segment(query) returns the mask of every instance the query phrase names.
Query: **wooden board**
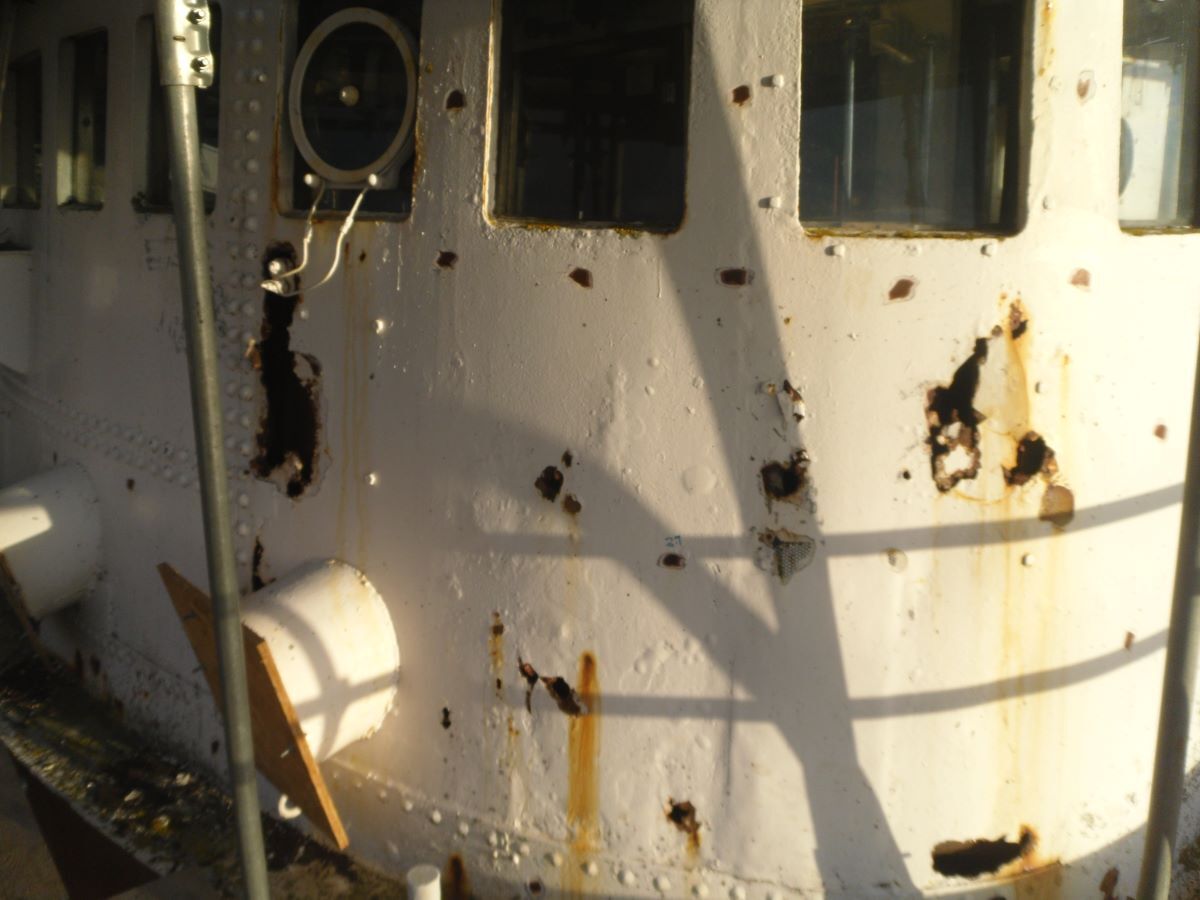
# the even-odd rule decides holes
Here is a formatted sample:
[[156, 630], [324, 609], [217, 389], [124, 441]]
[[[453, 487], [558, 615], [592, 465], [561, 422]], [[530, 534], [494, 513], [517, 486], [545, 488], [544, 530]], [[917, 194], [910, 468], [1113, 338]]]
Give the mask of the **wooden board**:
[[[304, 812], [311, 822], [329, 835], [341, 850], [349, 845], [348, 837], [300, 725], [293, 706], [281, 681], [269, 647], [259, 635], [243, 625], [243, 632], [256, 764], [259, 771]], [[158, 570], [207, 679], [218, 708], [222, 707], [217, 650], [210, 598], [164, 562]]]

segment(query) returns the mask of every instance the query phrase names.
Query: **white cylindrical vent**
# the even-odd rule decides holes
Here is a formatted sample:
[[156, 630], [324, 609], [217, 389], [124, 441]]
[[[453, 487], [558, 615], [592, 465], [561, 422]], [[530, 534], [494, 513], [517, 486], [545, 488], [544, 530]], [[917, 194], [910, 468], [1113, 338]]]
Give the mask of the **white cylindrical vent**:
[[440, 873], [436, 867], [428, 864], [420, 864], [409, 869], [407, 874], [408, 900], [441, 900]]
[[0, 490], [0, 577], [11, 581], [29, 617], [38, 619], [58, 611], [83, 596], [92, 586], [99, 571], [101, 560], [99, 506], [94, 487], [86, 471], [79, 465], [71, 464], [44, 472]]
[[383, 723], [396, 691], [400, 658], [396, 636], [384, 601], [363, 574], [345, 563], [333, 560], [306, 565], [243, 600], [243, 623], [266, 641], [315, 759], [321, 762], [356, 740], [369, 736]]

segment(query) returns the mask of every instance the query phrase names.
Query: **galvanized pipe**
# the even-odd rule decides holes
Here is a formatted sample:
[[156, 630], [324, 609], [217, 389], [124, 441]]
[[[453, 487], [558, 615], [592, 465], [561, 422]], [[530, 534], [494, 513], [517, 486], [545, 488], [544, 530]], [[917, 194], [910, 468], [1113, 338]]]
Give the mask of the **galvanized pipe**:
[[1166, 900], [1170, 893], [1172, 870], [1176, 856], [1177, 830], [1185, 774], [1189, 721], [1193, 707], [1198, 643], [1197, 574], [1200, 569], [1200, 362], [1198, 358], [1196, 373], [1173, 597], [1168, 636], [1156, 754], [1143, 857], [1137, 896], [1141, 900]]
[[253, 900], [269, 897], [258, 796], [239, 598], [224, 455], [218, 372], [217, 342], [200, 173], [200, 140], [192, 70], [211, 69], [212, 59], [188, 55], [188, 42], [179, 34], [181, 22], [202, 23], [207, 12], [202, 3], [183, 5], [177, 0], [156, 0], [156, 28], [168, 117], [173, 209], [176, 224], [197, 460], [199, 471], [208, 567], [220, 667], [221, 695], [245, 895]]

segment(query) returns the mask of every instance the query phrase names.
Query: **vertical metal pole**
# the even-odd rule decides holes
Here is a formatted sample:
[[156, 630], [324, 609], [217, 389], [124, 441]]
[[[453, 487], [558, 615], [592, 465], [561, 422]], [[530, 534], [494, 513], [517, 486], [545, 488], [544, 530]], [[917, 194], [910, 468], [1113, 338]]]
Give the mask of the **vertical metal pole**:
[[1167, 900], [1170, 890], [1185, 772], [1189, 719], [1193, 706], [1198, 642], [1197, 573], [1200, 568], [1200, 363], [1198, 359], [1196, 373], [1173, 597], [1168, 636], [1156, 754], [1142, 865], [1137, 895], [1140, 900]]
[[156, 0], [156, 18], [159, 54], [168, 114], [173, 208], [177, 232], [190, 382], [209, 575], [218, 648], [227, 755], [233, 784], [234, 804], [245, 893], [252, 900], [269, 897], [259, 806], [241, 621], [224, 456], [215, 325], [200, 173], [200, 144], [194, 85], [209, 82], [212, 60], [207, 53], [207, 8], [203, 1]]
[[846, 45], [847, 63], [845, 76], [846, 82], [846, 102], [844, 110], [843, 131], [843, 164], [842, 168], [844, 197], [846, 213], [850, 211], [853, 188], [855, 140], [855, 120], [857, 45], [858, 22], [848, 19], [847, 24], [849, 31]]

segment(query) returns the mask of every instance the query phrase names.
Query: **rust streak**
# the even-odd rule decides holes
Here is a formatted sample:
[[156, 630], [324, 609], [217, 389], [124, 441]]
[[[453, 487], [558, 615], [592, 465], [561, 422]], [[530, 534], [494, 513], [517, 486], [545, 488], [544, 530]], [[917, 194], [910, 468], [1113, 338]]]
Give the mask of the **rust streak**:
[[586, 708], [581, 715], [571, 717], [568, 722], [568, 761], [569, 773], [567, 807], [567, 821], [572, 834], [571, 850], [576, 859], [576, 871], [584, 858], [596, 850], [599, 836], [599, 761], [600, 739], [600, 689], [596, 656], [590, 650], [580, 656], [578, 680], [579, 691]]
[[492, 624], [490, 628], [488, 639], [488, 648], [496, 695], [500, 698], [503, 688], [503, 681], [502, 676], [505, 658], [503, 637], [505, 629], [498, 611], [492, 613]]

